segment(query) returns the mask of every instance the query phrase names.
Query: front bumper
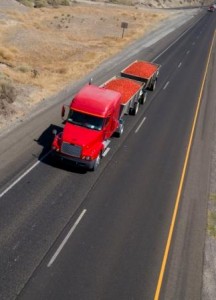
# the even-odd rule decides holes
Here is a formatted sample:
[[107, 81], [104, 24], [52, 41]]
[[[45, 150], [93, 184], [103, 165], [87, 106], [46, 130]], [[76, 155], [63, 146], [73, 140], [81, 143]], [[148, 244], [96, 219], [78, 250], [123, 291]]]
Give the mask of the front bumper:
[[95, 161], [96, 160], [86, 160], [75, 157], [70, 156], [54, 150], [52, 152], [52, 156], [58, 158], [58, 159], [68, 161], [77, 165], [88, 168], [88, 169], [92, 169], [94, 165]]

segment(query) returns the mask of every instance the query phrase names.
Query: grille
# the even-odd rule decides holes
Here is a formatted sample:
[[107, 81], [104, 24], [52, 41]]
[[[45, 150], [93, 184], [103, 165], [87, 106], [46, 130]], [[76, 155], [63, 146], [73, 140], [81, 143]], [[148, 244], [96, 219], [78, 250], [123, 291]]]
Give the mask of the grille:
[[72, 156], [76, 157], [80, 157], [81, 156], [81, 152], [82, 148], [79, 146], [72, 145], [67, 143], [63, 143], [61, 149], [62, 153]]

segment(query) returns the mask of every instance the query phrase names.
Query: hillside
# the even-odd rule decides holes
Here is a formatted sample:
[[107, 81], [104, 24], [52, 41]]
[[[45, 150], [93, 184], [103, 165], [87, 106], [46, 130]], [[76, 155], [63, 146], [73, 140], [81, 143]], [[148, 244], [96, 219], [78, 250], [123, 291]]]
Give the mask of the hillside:
[[[125, 5], [138, 5], [136, 4], [142, 5], [146, 7], [161, 8], [168, 8], [185, 7], [192, 6], [190, 7], [197, 6], [207, 5], [211, 3], [212, 3], [212, 1], [206, 0], [91, 0], [95, 2], [100, 2]], [[77, 1], [67, 0], [15, 0], [17, 1], [31, 7], [35, 6], [40, 7], [46, 6], [49, 5], [53, 5], [55, 6], [59, 4], [69, 5], [70, 4], [75, 2]]]
[[[21, 119], [39, 102], [81, 78], [105, 60], [117, 53], [132, 41], [146, 34], [151, 30], [159, 26], [160, 22], [169, 18], [174, 18], [181, 12], [176, 10], [162, 10], [146, 8], [151, 4], [165, 6], [170, 0], [143, 1], [144, 5], [112, 5], [108, 3], [86, 2], [73, 2], [70, 6], [48, 7], [40, 8], [27, 7], [14, 0], [0, 0], [0, 23], [1, 27], [0, 36], [0, 125], [2, 129], [13, 121]], [[128, 22], [129, 26], [122, 39], [121, 21]], [[178, 1], [172, 1], [176, 5]], [[181, 1], [185, 3], [190, 1]]]

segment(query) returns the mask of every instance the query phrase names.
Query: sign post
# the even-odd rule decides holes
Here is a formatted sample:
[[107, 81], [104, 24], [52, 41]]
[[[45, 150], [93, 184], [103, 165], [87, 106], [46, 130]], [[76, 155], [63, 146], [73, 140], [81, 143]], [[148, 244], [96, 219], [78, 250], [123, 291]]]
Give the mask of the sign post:
[[126, 22], [122, 22], [121, 25], [122, 30], [123, 29], [122, 35], [122, 39], [124, 35], [124, 29], [127, 29], [128, 27], [128, 23]]

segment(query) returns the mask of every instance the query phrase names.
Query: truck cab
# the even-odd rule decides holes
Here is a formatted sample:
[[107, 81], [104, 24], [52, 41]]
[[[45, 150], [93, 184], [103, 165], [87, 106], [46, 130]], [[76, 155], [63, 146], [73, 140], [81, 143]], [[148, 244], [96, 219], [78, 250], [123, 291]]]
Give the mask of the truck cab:
[[122, 124], [120, 118], [121, 94], [111, 90], [92, 85], [88, 85], [84, 87], [76, 94], [69, 107], [69, 111], [63, 131], [57, 135], [56, 134], [52, 144], [52, 149], [54, 154], [59, 156], [63, 159], [71, 160], [77, 164], [84, 166], [91, 170], [95, 170], [99, 164], [102, 154], [106, 147], [108, 139], [116, 132], [120, 135], [122, 132]]

